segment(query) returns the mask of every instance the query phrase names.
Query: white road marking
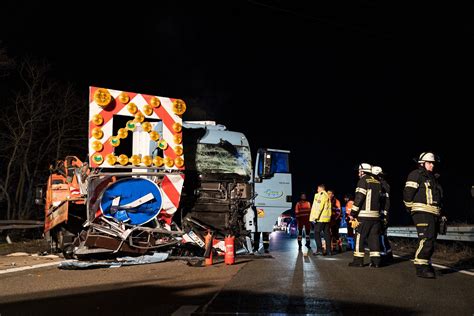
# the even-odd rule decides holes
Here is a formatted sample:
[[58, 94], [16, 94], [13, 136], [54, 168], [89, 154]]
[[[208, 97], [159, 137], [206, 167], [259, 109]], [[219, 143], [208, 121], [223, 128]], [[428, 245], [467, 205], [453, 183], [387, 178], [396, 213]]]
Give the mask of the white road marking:
[[[465, 270], [461, 270], [454, 268], [442, 265], [432, 263], [432, 266], [439, 268], [452, 270], [457, 272], [472, 276], [474, 276], [474, 272], [467, 271]], [[397, 255], [393, 255], [394, 257], [401, 258], [407, 258], [402, 256]], [[410, 259], [410, 261], [413, 261], [413, 259]]]
[[198, 305], [184, 305], [171, 314], [171, 316], [188, 316], [195, 312], [199, 307]]
[[13, 268], [2, 270], [0, 270], [0, 274], [4, 274], [22, 271], [34, 269], [39, 268], [52, 266], [59, 265], [60, 262], [59, 261], [57, 262], [52, 262], [40, 264], [33, 265], [21, 267]]

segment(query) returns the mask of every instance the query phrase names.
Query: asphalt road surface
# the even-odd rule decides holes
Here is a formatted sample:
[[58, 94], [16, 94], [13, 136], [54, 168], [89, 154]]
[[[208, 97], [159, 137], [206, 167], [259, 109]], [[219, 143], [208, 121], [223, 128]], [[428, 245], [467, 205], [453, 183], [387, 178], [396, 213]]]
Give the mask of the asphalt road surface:
[[463, 274], [449, 270], [437, 270], [438, 277], [434, 280], [416, 278], [412, 262], [399, 258], [391, 266], [380, 268], [353, 268], [346, 266], [351, 259], [351, 252], [327, 257], [306, 256], [297, 250], [296, 240], [281, 233], [273, 233], [271, 241], [271, 258], [258, 257], [252, 260], [246, 257], [238, 260], [238, 264], [231, 266], [218, 264], [208, 267], [192, 267], [181, 261], [172, 261], [150, 265], [80, 271], [66, 271], [51, 267], [0, 275], [0, 315], [34, 314], [63, 315], [127, 314], [170, 315], [234, 314], [245, 315], [313, 315], [317, 314], [344, 315], [404, 314], [413, 315], [474, 315], [474, 276]]

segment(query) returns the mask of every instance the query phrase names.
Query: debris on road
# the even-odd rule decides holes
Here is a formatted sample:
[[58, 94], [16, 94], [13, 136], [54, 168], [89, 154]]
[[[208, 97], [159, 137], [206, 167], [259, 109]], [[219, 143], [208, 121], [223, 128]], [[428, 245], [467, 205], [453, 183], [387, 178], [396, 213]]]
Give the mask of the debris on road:
[[85, 269], [108, 268], [115, 268], [123, 266], [136, 265], [149, 264], [162, 262], [168, 259], [169, 255], [168, 253], [162, 253], [156, 252], [150, 255], [144, 255], [137, 257], [126, 256], [124, 257], [119, 257], [113, 260], [100, 260], [88, 261], [68, 260], [64, 261], [59, 264], [58, 268], [66, 270], [80, 270]]

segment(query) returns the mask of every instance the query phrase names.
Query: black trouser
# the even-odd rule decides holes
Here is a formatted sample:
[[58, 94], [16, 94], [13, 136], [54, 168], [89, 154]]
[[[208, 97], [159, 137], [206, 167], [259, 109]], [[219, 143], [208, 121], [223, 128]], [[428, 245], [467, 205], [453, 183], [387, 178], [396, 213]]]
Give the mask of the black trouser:
[[382, 224], [380, 219], [376, 219], [359, 217], [358, 219], [360, 223], [356, 230], [356, 239], [355, 244], [354, 257], [359, 258], [364, 258], [364, 247], [366, 240], [370, 250], [370, 256], [373, 263], [380, 264], [380, 236], [382, 232]]
[[323, 247], [322, 246], [321, 236], [321, 232], [323, 232], [326, 246], [326, 252], [329, 253], [331, 252], [330, 235], [330, 230], [329, 222], [317, 222], [315, 225], [315, 240], [317, 247], [317, 252], [322, 252]]
[[[270, 233], [268, 232], [262, 232], [263, 240], [263, 244], [264, 250], [268, 250], [269, 248], [269, 237]], [[255, 232], [254, 235], [254, 251], [258, 251], [260, 242], [260, 232]]]
[[310, 237], [311, 225], [309, 221], [309, 218], [304, 218], [302, 219], [297, 219], [298, 234], [297, 241], [298, 239], [298, 244], [301, 248], [302, 244], [302, 238], [303, 230], [305, 230], [305, 241], [306, 239], [305, 246], [310, 249]]
[[382, 235], [380, 236], [381, 244], [381, 250], [382, 250], [381, 254], [384, 255], [391, 255], [392, 251], [392, 249], [388, 238], [387, 229], [389, 228], [385, 227], [384, 226]]
[[418, 236], [419, 244], [418, 248], [415, 255], [414, 265], [429, 265], [434, 251], [434, 246], [438, 231], [437, 227], [438, 221], [438, 217], [434, 214], [423, 212], [415, 212], [411, 215], [416, 226]]

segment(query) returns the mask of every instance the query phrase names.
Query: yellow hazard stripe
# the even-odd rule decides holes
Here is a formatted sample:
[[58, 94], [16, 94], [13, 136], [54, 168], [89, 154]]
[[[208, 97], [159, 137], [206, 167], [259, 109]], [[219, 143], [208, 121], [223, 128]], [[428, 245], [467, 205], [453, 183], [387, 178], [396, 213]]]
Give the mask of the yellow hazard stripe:
[[[419, 259], [418, 256], [422, 249], [426, 240], [426, 238], [424, 238], [420, 240], [419, 246], [415, 254], [415, 265], [416, 263], [416, 262], [422, 260], [426, 260], [424, 259]], [[421, 264], [423, 263], [418, 263]]]

